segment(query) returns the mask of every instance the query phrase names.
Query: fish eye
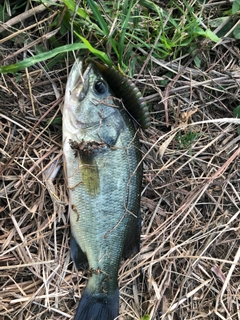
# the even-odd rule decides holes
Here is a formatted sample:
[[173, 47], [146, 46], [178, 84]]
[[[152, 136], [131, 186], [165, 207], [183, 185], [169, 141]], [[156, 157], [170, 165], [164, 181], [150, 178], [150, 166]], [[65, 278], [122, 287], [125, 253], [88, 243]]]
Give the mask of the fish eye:
[[102, 80], [97, 80], [96, 82], [95, 80], [94, 86], [94, 90], [98, 95], [102, 95], [102, 94], [106, 93], [108, 88], [107, 89], [107, 84]]

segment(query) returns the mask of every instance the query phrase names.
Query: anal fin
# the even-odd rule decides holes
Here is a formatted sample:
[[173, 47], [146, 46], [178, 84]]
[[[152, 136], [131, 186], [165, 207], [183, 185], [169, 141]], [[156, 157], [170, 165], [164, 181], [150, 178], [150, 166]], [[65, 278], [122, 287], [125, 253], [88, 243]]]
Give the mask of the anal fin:
[[132, 228], [129, 230], [128, 235], [125, 242], [122, 255], [125, 260], [131, 256], [132, 256], [140, 251], [140, 243], [141, 225], [141, 216], [139, 211], [138, 217], [137, 215], [136, 221]]
[[89, 268], [88, 267], [88, 262], [86, 254], [84, 253], [78, 244], [72, 234], [71, 237], [70, 242], [71, 256], [74, 262], [76, 267], [78, 270], [83, 269]]

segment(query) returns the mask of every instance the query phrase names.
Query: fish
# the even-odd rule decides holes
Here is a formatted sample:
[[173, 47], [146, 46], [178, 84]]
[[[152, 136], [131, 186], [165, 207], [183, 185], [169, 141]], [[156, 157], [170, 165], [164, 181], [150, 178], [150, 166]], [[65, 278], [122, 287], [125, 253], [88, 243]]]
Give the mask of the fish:
[[143, 169], [142, 164], [142, 155], [137, 130], [132, 120], [122, 102], [116, 95], [101, 71], [95, 63], [90, 62], [86, 67], [82, 59], [78, 58], [73, 65], [66, 84], [65, 98], [62, 113], [62, 122], [64, 173], [68, 191], [69, 202], [68, 207], [70, 219], [71, 237], [70, 244], [71, 256], [78, 270], [88, 268], [89, 278], [76, 311], [74, 320], [112, 320], [117, 318], [119, 314], [119, 299], [118, 272], [121, 260], [139, 252], [141, 227], [140, 208]]

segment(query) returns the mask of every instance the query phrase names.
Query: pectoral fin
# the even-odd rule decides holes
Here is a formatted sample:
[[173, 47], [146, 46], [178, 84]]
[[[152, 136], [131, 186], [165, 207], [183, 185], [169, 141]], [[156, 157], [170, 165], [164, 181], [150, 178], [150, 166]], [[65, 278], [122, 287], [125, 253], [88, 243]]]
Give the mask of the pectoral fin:
[[85, 161], [82, 163], [81, 168], [82, 187], [86, 189], [86, 191], [92, 195], [97, 195], [99, 192], [99, 176], [98, 167], [95, 160], [93, 159], [92, 158], [90, 162]]

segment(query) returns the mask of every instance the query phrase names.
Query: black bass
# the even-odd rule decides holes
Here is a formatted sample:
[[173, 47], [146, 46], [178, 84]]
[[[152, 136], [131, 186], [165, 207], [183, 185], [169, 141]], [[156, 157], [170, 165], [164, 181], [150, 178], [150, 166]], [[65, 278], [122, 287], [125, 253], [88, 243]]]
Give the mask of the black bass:
[[71, 229], [71, 254], [75, 264], [78, 269], [88, 266], [90, 275], [88, 283], [81, 299], [74, 320], [113, 320], [119, 315], [118, 269], [122, 257], [126, 257], [131, 253], [135, 253], [139, 250], [140, 232], [140, 198], [142, 177], [141, 154], [138, 138], [131, 119], [119, 99], [114, 98], [115, 96], [110, 87], [112, 83], [107, 83], [98, 67], [93, 63], [89, 64], [83, 74], [83, 61], [77, 60], [73, 66], [67, 82], [65, 98], [63, 109], [63, 146], [65, 175], [69, 196], [69, 209]]

